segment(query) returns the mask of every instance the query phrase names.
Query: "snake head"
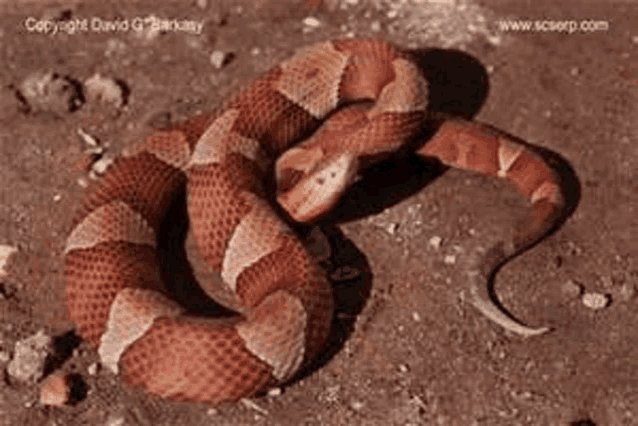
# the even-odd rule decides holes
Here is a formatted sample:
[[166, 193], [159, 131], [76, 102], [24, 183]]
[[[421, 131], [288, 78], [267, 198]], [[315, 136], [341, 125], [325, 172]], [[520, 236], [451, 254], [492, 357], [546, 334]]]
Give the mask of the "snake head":
[[[356, 179], [359, 168], [358, 159], [353, 153], [346, 152], [326, 158], [318, 153], [306, 153], [305, 157], [298, 152], [294, 152], [287, 157], [282, 155], [282, 161], [277, 162], [277, 170], [278, 190], [277, 201], [295, 221], [305, 223], [315, 221], [331, 210], [337, 203], [344, 192]], [[296, 160], [302, 159], [306, 162], [297, 161], [294, 168], [284, 172], [284, 165], [294, 156]], [[293, 174], [297, 176], [292, 179]]]

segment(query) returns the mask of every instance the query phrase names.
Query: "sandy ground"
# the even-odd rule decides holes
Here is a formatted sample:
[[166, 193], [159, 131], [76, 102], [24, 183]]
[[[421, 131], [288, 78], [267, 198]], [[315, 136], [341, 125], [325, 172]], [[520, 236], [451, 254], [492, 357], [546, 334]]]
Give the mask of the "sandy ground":
[[[2, 93], [0, 115], [0, 244], [16, 248], [0, 278], [0, 424], [9, 425], [638, 425], [638, 271], [637, 170], [638, 9], [628, 3], [608, 4], [583, 0], [526, 2], [484, 0], [480, 5], [459, 1], [224, 1], [203, 0], [196, 2], [121, 2], [1, 3], [0, 45]], [[523, 340], [486, 321], [467, 301], [467, 288], [457, 267], [477, 245], [490, 246], [525, 212], [525, 203], [512, 188], [501, 182], [455, 170], [441, 171], [411, 159], [399, 159], [371, 171], [325, 227], [336, 249], [332, 267], [348, 266], [361, 271], [357, 278], [335, 282], [338, 311], [330, 347], [311, 373], [275, 394], [252, 399], [253, 406], [239, 403], [216, 407], [160, 401], [124, 387], [115, 375], [94, 366], [98, 356], [74, 336], [63, 302], [62, 251], [84, 183], [89, 183], [87, 146], [78, 129], [96, 139], [109, 155], [116, 155], [140, 133], [214, 107], [228, 94], [307, 43], [348, 35], [382, 37], [421, 52], [431, 79], [433, 109], [468, 115], [559, 155], [573, 175], [570, 215], [553, 235], [506, 265], [497, 276], [495, 290], [504, 307], [528, 324], [553, 326], [553, 333]], [[53, 348], [40, 374], [24, 382], [8, 372], [16, 354], [16, 343], [40, 331], [53, 338]], [[63, 407], [43, 405], [38, 398], [42, 375], [63, 370], [79, 380], [79, 402]], [[117, 18], [131, 21], [149, 16], [203, 22], [199, 35], [194, 27], [161, 32], [108, 29], [105, 22]], [[72, 98], [75, 89], [97, 74], [125, 89], [110, 100]], [[43, 21], [87, 20], [88, 29], [44, 34]], [[24, 96], [25, 87], [44, 80], [63, 89], [55, 95]], [[507, 30], [503, 25], [522, 19], [547, 20], [533, 31]], [[573, 20], [573, 33], [558, 30], [571, 28], [553, 24]], [[587, 297], [602, 301], [601, 306], [587, 305]], [[102, 31], [90, 27], [95, 17]]]

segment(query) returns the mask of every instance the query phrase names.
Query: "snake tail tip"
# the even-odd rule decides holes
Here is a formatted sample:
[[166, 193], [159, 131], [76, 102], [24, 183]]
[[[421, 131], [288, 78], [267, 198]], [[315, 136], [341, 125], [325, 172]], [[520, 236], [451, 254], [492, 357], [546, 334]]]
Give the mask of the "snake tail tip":
[[472, 296], [471, 304], [487, 318], [507, 330], [524, 337], [528, 337], [541, 335], [549, 332], [553, 329], [549, 327], [541, 327], [535, 328], [524, 325], [511, 318], [504, 312], [489, 298], [481, 297], [480, 293], [473, 287], [471, 292]]

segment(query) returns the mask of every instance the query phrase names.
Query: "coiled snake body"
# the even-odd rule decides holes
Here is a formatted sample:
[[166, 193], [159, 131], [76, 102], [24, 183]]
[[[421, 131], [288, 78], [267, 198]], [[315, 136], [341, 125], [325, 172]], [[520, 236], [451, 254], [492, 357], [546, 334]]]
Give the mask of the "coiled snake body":
[[[428, 85], [406, 54], [389, 43], [369, 40], [331, 41], [307, 47], [265, 74], [227, 102], [219, 112], [194, 117], [181, 125], [151, 135], [119, 157], [94, 189], [87, 194], [65, 248], [66, 293], [69, 312], [82, 337], [97, 347], [103, 364], [122, 374], [126, 382], [165, 398], [213, 403], [237, 400], [289, 379], [313, 358], [326, 340], [333, 311], [331, 289], [322, 269], [298, 237], [267, 200], [266, 174], [275, 167], [278, 192], [277, 201], [295, 221], [310, 222], [330, 210], [361, 169], [390, 155], [416, 133], [426, 117]], [[529, 222], [516, 236], [493, 247], [469, 274], [472, 303], [492, 320], [513, 331], [530, 336], [547, 330], [523, 326], [499, 310], [488, 294], [487, 283], [491, 270], [544, 235], [560, 214], [564, 205], [559, 181], [550, 167], [539, 157], [505, 135], [470, 121], [455, 119], [444, 122], [428, 142], [414, 150], [419, 155], [438, 158], [443, 164], [509, 179], [531, 202]], [[174, 301], [159, 277], [158, 228], [172, 200], [185, 183], [191, 238], [199, 256], [220, 280], [200, 283], [209, 295], [224, 294], [226, 305], [236, 308], [243, 315], [233, 320], [196, 318]], [[340, 105], [361, 99], [375, 102], [371, 108], [351, 108], [332, 114]], [[301, 136], [317, 128], [330, 113], [330, 119], [307, 140], [292, 146]]]

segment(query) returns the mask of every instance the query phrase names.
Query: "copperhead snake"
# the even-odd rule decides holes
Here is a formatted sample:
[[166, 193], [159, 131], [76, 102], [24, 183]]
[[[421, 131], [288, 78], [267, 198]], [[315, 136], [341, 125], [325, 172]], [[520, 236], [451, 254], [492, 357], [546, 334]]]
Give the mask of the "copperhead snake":
[[[264, 180], [274, 171], [277, 188], [276, 201], [295, 222], [311, 222], [330, 211], [361, 170], [387, 157], [416, 133], [427, 115], [428, 84], [406, 52], [386, 42], [371, 40], [337, 40], [308, 46], [255, 80], [250, 86], [229, 99], [219, 111], [196, 116], [177, 126], [153, 133], [118, 157], [95, 187], [86, 194], [64, 249], [64, 270], [68, 311], [81, 336], [97, 348], [101, 362], [131, 385], [161, 397], [215, 404], [257, 394], [272, 385], [288, 381], [319, 352], [327, 337], [333, 312], [331, 287], [322, 268], [286, 220], [275, 209]], [[492, 247], [468, 274], [472, 304], [493, 321], [518, 334], [537, 335], [549, 329], [524, 326], [500, 310], [488, 293], [487, 285], [491, 272], [507, 259], [524, 250], [547, 233], [565, 208], [559, 177], [544, 160], [508, 136], [486, 126], [459, 118], [443, 122], [432, 138], [413, 149], [417, 155], [437, 159], [450, 166], [507, 179], [531, 202], [529, 221], [515, 236]], [[158, 227], [176, 193], [186, 185], [190, 248], [217, 279], [199, 283], [208, 294], [241, 313], [236, 319], [196, 318], [174, 301], [159, 277]], [[361, 100], [373, 101], [372, 107], [338, 107]], [[316, 129], [308, 139], [296, 142]]]

